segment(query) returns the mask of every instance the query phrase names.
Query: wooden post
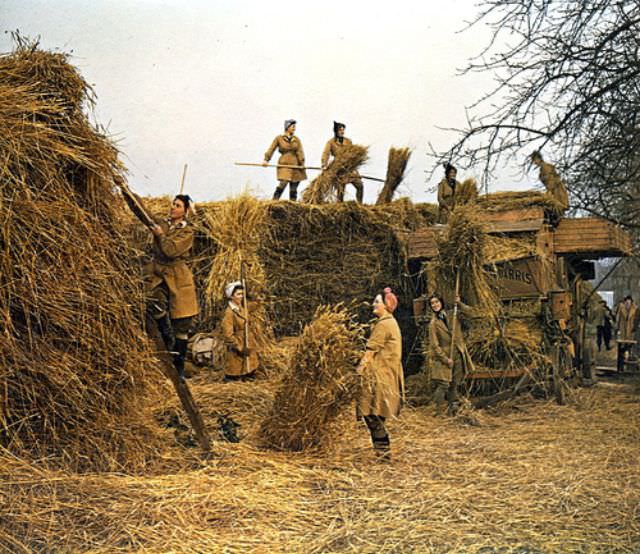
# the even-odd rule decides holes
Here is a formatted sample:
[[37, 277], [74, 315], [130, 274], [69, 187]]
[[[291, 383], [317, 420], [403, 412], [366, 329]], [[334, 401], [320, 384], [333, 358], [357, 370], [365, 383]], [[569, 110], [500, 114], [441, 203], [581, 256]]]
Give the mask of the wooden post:
[[188, 165], [185, 162], [183, 169], [183, 170], [180, 187], [180, 194], [181, 196], [184, 192], [184, 188]]

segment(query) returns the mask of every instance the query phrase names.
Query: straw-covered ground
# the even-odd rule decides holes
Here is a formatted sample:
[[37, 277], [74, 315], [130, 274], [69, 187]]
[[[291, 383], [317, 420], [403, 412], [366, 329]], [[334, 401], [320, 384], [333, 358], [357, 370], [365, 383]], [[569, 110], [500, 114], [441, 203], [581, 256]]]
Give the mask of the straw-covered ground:
[[[406, 409], [390, 426], [394, 459], [389, 465], [375, 462], [365, 426], [346, 413], [331, 453], [281, 453], [259, 448], [259, 423], [269, 412], [276, 388], [275, 381], [223, 384], [217, 372], [209, 372], [190, 381], [211, 427], [217, 412], [228, 412], [242, 425], [240, 444], [216, 443], [212, 460], [198, 460], [198, 450], [172, 446], [172, 431], [166, 429], [167, 450], [163, 453], [165, 468], [156, 475], [134, 476], [113, 473], [81, 474], [46, 471], [5, 455], [0, 470], [0, 544], [4, 550], [19, 552], [441, 552], [637, 552], [640, 548], [640, 425], [640, 398], [630, 385], [602, 383], [593, 388], [577, 390], [571, 404], [564, 407], [526, 397], [471, 418], [435, 419], [429, 407]], [[171, 397], [161, 411], [176, 405]]]

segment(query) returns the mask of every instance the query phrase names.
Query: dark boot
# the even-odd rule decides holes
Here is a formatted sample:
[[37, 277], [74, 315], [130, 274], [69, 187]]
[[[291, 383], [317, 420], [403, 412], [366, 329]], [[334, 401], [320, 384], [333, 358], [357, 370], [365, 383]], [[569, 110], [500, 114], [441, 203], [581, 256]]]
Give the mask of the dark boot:
[[273, 200], [279, 200], [281, 197], [283, 192], [286, 185], [285, 186], [281, 185], [278, 185], [275, 190], [273, 196]]
[[356, 189], [356, 198], [357, 202], [362, 204], [363, 202], [363, 192], [364, 192], [362, 183], [358, 184], [360, 185], [354, 184], [354, 185]]
[[175, 351], [173, 359], [175, 368], [178, 372], [180, 378], [184, 379], [185, 375], [184, 371], [186, 354], [187, 351], [188, 339], [176, 338], [174, 345]]
[[290, 201], [294, 201], [294, 203], [297, 199], [297, 188], [299, 183], [297, 182], [290, 182], [289, 185], [289, 197]]
[[390, 440], [388, 435], [383, 438], [373, 439], [373, 446], [376, 456], [380, 461], [385, 462], [391, 462], [391, 457]]
[[443, 382], [436, 382], [433, 395], [433, 399], [435, 406], [435, 415], [440, 416], [444, 415], [445, 403], [445, 397], [447, 388], [447, 384]]
[[155, 320], [157, 324], [160, 334], [166, 347], [167, 351], [171, 352], [174, 347], [174, 339], [173, 330], [170, 319], [168, 314], [166, 314], [160, 318]]

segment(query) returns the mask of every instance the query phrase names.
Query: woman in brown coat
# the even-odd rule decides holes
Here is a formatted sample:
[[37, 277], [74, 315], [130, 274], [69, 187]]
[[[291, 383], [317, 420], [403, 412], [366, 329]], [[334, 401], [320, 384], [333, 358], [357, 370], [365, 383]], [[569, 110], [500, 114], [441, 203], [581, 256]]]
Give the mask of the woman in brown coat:
[[448, 163], [445, 168], [445, 176], [440, 182], [438, 186], [438, 192], [437, 197], [439, 206], [438, 213], [438, 223], [444, 224], [448, 223], [448, 219], [456, 204], [456, 190], [460, 188], [460, 183], [456, 180], [457, 174], [457, 169], [452, 165]]
[[[431, 378], [435, 385], [434, 396], [436, 407], [436, 414], [441, 415], [444, 410], [445, 393], [447, 394], [450, 414], [454, 416], [458, 408], [458, 389], [465, 374], [473, 371], [473, 363], [465, 343], [459, 319], [456, 319], [454, 337], [452, 337], [453, 322], [445, 310], [443, 300], [434, 293], [429, 300], [433, 315], [429, 324], [429, 340], [431, 371]], [[463, 313], [468, 312], [469, 308], [458, 301]], [[451, 346], [454, 340], [453, 355]]]
[[402, 340], [398, 323], [392, 315], [397, 306], [398, 300], [389, 287], [375, 297], [373, 304], [373, 312], [377, 319], [372, 328], [371, 334], [366, 347], [366, 351], [357, 369], [362, 378], [363, 383], [361, 393], [356, 408], [358, 417], [364, 418], [371, 435], [374, 451], [384, 459], [390, 459], [390, 440], [384, 424], [387, 417], [398, 417], [404, 397], [404, 380], [402, 364]]
[[[296, 121], [292, 119], [285, 121], [284, 126], [285, 133], [276, 137], [264, 155], [264, 165], [266, 166], [271, 159], [276, 149], [280, 152], [281, 156], [278, 160], [278, 165], [287, 165], [304, 166], [305, 162], [305, 156], [301, 142], [295, 134], [296, 126]], [[305, 169], [298, 169], [283, 167], [278, 167], [277, 172], [277, 178], [279, 183], [273, 195], [273, 200], [279, 200], [288, 183], [290, 200], [295, 201], [297, 198], [297, 189], [299, 182], [307, 178]]]
[[240, 280], [227, 285], [225, 293], [229, 301], [223, 318], [222, 325], [223, 340], [227, 346], [227, 350], [225, 370], [225, 382], [236, 380], [247, 380], [255, 378], [255, 371], [258, 366], [258, 358], [255, 346], [255, 336], [250, 324], [246, 345], [245, 342], [245, 323], [246, 319], [245, 308], [245, 302], [249, 315], [254, 307], [245, 297], [244, 289]]
[[[155, 320], [167, 350], [174, 352], [174, 364], [180, 377], [184, 377], [184, 363], [187, 349], [188, 337], [193, 319], [199, 311], [193, 274], [187, 264], [188, 256], [193, 244], [193, 230], [186, 219], [193, 203], [188, 195], [177, 195], [173, 200], [168, 218], [153, 217], [155, 224], [150, 230], [154, 236], [152, 260], [144, 267], [143, 274], [145, 281], [145, 294], [147, 301], [147, 311], [150, 317]], [[135, 213], [139, 210], [134, 201], [125, 194], [125, 199]], [[142, 200], [135, 196], [139, 204], [143, 205]]]

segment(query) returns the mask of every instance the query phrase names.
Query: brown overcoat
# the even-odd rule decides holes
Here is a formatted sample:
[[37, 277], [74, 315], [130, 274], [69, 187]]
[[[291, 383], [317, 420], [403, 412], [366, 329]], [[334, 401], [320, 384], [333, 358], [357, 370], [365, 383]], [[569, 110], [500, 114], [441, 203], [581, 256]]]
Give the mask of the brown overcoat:
[[[434, 314], [429, 324], [429, 349], [430, 353], [429, 360], [431, 364], [431, 378], [439, 381], [451, 382], [452, 378], [452, 369], [447, 362], [451, 353], [451, 346], [452, 336], [448, 325]], [[456, 321], [455, 343], [455, 347], [458, 351], [462, 360], [463, 370], [465, 374], [474, 370], [473, 362], [465, 344], [459, 317]], [[447, 315], [450, 326], [452, 322], [452, 315]]]
[[[244, 357], [241, 353], [244, 349], [244, 324], [245, 320], [243, 312], [239, 307], [229, 304], [226, 309], [222, 322], [222, 329], [223, 339], [227, 347], [225, 370], [225, 375], [235, 376], [239, 376], [251, 373], [257, 368], [259, 363], [256, 348], [255, 334], [250, 321], [248, 343], [250, 351], [249, 362], [245, 368], [244, 361]], [[249, 302], [248, 305], [249, 315], [253, 312], [255, 307], [255, 303]]]
[[556, 170], [554, 165], [543, 161], [540, 167], [539, 179], [544, 185], [548, 193], [552, 195], [561, 205], [564, 210], [569, 209], [569, 197], [565, 185]]
[[623, 302], [621, 302], [618, 307], [616, 315], [616, 326], [619, 333], [618, 338], [621, 340], [635, 340], [635, 333], [638, 323], [638, 311], [637, 306], [633, 301], [628, 309]]
[[154, 236], [153, 253], [153, 259], [144, 267], [145, 287], [148, 295], [164, 282], [169, 290], [169, 304], [170, 318], [175, 319], [190, 317], [197, 315], [199, 311], [195, 285], [193, 275], [186, 262], [188, 255], [193, 243], [193, 230], [186, 220], [174, 226], [169, 220], [158, 217], [154, 217], [155, 222], [165, 231], [161, 237]]
[[459, 189], [460, 184], [457, 180], [455, 183], [455, 189], [450, 185], [446, 178], [443, 178], [438, 185], [438, 191], [437, 198], [439, 207], [438, 222], [441, 223], [447, 223], [449, 216], [455, 206], [455, 190]]
[[372, 359], [362, 370], [363, 383], [361, 393], [356, 408], [358, 417], [373, 415], [388, 417], [399, 415], [404, 396], [404, 378], [402, 364], [402, 339], [398, 323], [392, 315], [385, 315], [374, 322], [366, 349], [374, 354]]
[[[270, 161], [276, 149], [277, 149], [281, 155], [277, 164], [305, 166], [305, 157], [302, 145], [300, 139], [295, 135], [291, 137], [285, 134], [276, 136], [265, 154], [264, 158], [266, 162]], [[307, 179], [306, 170], [283, 168], [279, 167], [277, 170], [277, 181], [299, 182]]]

